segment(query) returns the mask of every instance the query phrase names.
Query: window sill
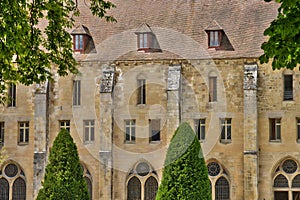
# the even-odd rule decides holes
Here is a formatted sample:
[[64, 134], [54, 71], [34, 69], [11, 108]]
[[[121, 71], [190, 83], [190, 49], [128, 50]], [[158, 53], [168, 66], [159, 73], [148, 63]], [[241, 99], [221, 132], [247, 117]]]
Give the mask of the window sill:
[[149, 141], [149, 144], [154, 144], [152, 145], [159, 144], [162, 142], [160, 140], [158, 141]]
[[199, 140], [200, 143], [204, 143], [205, 141], [205, 139], [203, 139]]
[[269, 140], [270, 143], [281, 143], [281, 140]]
[[221, 138], [220, 143], [224, 144], [228, 144], [232, 143], [232, 140], [230, 139], [222, 139]]
[[84, 141], [84, 145], [87, 145], [94, 144], [94, 141]]
[[135, 144], [135, 141], [125, 141], [124, 144]]
[[20, 142], [19, 141], [18, 146], [25, 146], [29, 144], [28, 142]]

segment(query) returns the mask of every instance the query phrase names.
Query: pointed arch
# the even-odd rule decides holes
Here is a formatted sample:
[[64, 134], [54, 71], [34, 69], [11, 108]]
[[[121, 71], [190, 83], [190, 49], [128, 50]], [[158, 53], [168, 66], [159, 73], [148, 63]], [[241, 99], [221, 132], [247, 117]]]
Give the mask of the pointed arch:
[[3, 200], [9, 200], [9, 182], [4, 178], [0, 178], [0, 199]]
[[146, 180], [145, 185], [145, 198], [143, 199], [148, 200], [155, 200], [156, 195], [158, 188], [158, 183], [156, 179], [152, 176], [151, 176]]
[[128, 181], [127, 190], [127, 200], [141, 200], [141, 183], [139, 179], [135, 176], [134, 176]]
[[25, 179], [23, 179], [19, 177], [19, 178], [16, 179], [13, 184], [13, 187], [12, 200], [26, 200], [26, 184], [24, 180]]
[[222, 176], [216, 181], [215, 190], [215, 200], [229, 200], [230, 198], [230, 190], [229, 181], [223, 176]]
[[281, 187], [279, 188], [285, 187], [289, 187], [288, 180], [283, 174], [279, 174], [279, 176], [278, 174], [274, 180], [274, 182], [273, 186], [276, 187]]

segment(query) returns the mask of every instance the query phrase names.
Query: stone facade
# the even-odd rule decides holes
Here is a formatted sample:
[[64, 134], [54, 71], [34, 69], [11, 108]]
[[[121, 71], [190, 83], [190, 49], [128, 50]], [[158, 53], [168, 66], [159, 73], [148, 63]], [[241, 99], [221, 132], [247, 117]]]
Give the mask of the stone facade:
[[[12, 198], [14, 183], [19, 178], [25, 182], [26, 199], [34, 199], [40, 189], [50, 148], [61, 127], [68, 128], [78, 148], [79, 154], [92, 199], [119, 200], [138, 198], [144, 200], [151, 200], [161, 179], [166, 151], [174, 132], [180, 123], [186, 121], [193, 127], [201, 143], [207, 165], [212, 186], [213, 199], [225, 199], [240, 200], [295, 199], [299, 192], [300, 180], [300, 144], [300, 112], [300, 70], [272, 70], [270, 64], [260, 64], [258, 58], [261, 53], [260, 45], [264, 40], [262, 32], [276, 15], [277, 4], [273, 3], [268, 4], [262, 1], [244, 2], [238, 0], [223, 2], [210, 0], [202, 1], [187, 1], [165, 0], [164, 3], [147, 0], [139, 1], [130, 0], [124, 1], [114, 0], [118, 9], [111, 11], [118, 20], [117, 24], [108, 24], [93, 17], [83, 1], [77, 1], [82, 14], [76, 21], [74, 29], [83, 25], [93, 40], [93, 48], [90, 53], [74, 54], [78, 62], [79, 74], [59, 78], [54, 72], [54, 80], [41, 85], [24, 86], [16, 85], [16, 105], [12, 107], [1, 106], [0, 121], [4, 128], [4, 146], [8, 153], [8, 158], [1, 167], [0, 180], [8, 180], [10, 199]], [[152, 38], [157, 40], [154, 47], [161, 49], [140, 48], [141, 24], [151, 30]], [[217, 29], [226, 40], [220, 47], [208, 48], [208, 33]], [[29, 140], [20, 141], [22, 137], [20, 125], [28, 122]], [[10, 176], [9, 171], [14, 166], [16, 175]], [[239, 21], [233, 25], [234, 19]], [[288, 91], [289, 99], [285, 99]]]

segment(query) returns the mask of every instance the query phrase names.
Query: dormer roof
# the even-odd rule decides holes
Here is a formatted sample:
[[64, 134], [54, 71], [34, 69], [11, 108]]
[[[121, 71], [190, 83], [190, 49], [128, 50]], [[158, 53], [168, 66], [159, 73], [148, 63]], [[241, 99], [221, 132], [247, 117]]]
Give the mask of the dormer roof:
[[91, 36], [91, 35], [87, 27], [83, 25], [80, 25], [76, 27], [71, 33], [71, 35], [86, 35]]

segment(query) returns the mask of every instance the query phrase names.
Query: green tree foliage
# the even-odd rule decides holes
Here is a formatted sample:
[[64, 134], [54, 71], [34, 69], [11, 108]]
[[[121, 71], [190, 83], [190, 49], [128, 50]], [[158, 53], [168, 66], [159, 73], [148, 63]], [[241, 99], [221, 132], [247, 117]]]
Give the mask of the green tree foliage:
[[[72, 50], [72, 40], [70, 35], [65, 29], [73, 27], [74, 17], [80, 14], [77, 8], [77, 0], [1, 0], [0, 3], [0, 93], [1, 94], [0, 101], [2, 103], [7, 100], [5, 96], [7, 88], [7, 83], [19, 83], [27, 85], [43, 82], [48, 79], [51, 80], [52, 76], [51, 72], [52, 66], [56, 66], [57, 73], [61, 76], [67, 75], [69, 73], [77, 73], [76, 64]], [[115, 21], [114, 17], [107, 15], [106, 11], [115, 6], [110, 1], [100, 0], [90, 0], [90, 8], [93, 14], [108, 21]], [[47, 21], [46, 27], [39, 26], [42, 21]]]
[[165, 166], [163, 170], [163, 177], [156, 196], [156, 200], [207, 200], [211, 199], [210, 182], [208, 177], [208, 173], [203, 156], [200, 144], [194, 132], [188, 123], [185, 122], [180, 125], [176, 131], [170, 143], [167, 153], [165, 161]]
[[71, 136], [67, 130], [62, 129], [57, 136], [54, 142], [50, 152], [48, 165], [47, 165], [42, 189], [40, 189], [37, 200], [70, 200], [68, 199], [77, 200], [89, 200], [89, 196], [88, 192], [87, 185], [83, 177], [83, 171], [80, 164], [77, 148]]
[[[262, 44], [262, 49], [264, 50], [264, 54], [260, 58], [260, 63], [268, 63], [270, 58], [272, 61], [272, 65], [273, 69], [277, 69], [284, 68], [292, 69], [297, 66], [300, 62], [300, 0], [275, 0], [281, 4], [278, 10], [278, 16], [265, 31], [264, 35], [269, 37], [268, 41]], [[272, 0], [264, 0], [268, 2]]]

